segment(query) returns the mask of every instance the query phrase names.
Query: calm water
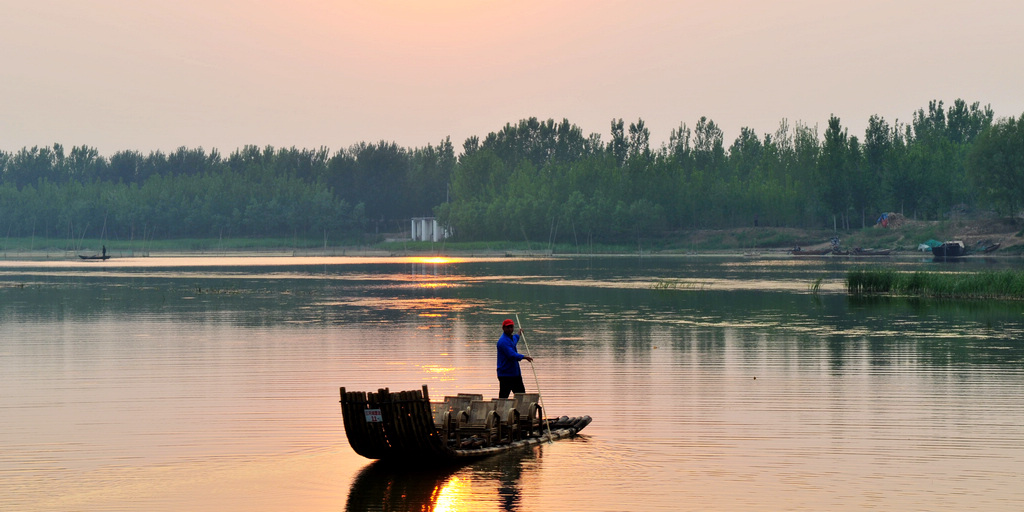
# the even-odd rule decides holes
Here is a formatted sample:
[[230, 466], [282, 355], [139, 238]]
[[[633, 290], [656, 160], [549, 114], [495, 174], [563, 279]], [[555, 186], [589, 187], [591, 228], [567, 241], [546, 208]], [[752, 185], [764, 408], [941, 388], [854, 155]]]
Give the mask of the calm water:
[[[575, 510], [901, 510], [1020, 511], [1024, 498], [1024, 304], [891, 300], [853, 301], [842, 292], [842, 278], [855, 261], [677, 257], [552, 260], [479, 259], [444, 262], [391, 258], [144, 258], [104, 262], [0, 262], [0, 510], [82, 511]], [[426, 383], [433, 397], [469, 391], [496, 394], [493, 345], [502, 319], [519, 314], [538, 378], [524, 365], [527, 388], [539, 386], [550, 414], [591, 415], [594, 421], [580, 437], [442, 472], [384, 468], [356, 455], [346, 443], [337, 390], [417, 389]], [[884, 259], [876, 264], [960, 272], [994, 265], [983, 261], [944, 266], [921, 260]]]

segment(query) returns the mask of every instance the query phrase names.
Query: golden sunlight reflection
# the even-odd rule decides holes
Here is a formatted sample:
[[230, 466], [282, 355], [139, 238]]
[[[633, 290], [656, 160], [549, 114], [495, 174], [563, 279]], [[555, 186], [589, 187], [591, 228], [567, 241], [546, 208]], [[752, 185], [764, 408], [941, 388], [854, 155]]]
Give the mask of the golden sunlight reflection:
[[427, 365], [422, 367], [426, 372], [439, 375], [441, 381], [450, 381], [454, 380], [454, 373], [460, 368], [431, 365]]
[[420, 315], [437, 315], [442, 317], [448, 314], [462, 311], [479, 304], [479, 301], [469, 301], [457, 299], [432, 298], [410, 299], [400, 299], [392, 298], [384, 299], [373, 297], [360, 297], [345, 301], [324, 301], [319, 305], [347, 306], [378, 310], [399, 310], [415, 312]]
[[426, 282], [420, 283], [417, 286], [421, 288], [431, 289], [442, 288], [454, 287], [455, 285], [451, 283], [443, 282]]
[[432, 512], [457, 512], [467, 510], [463, 506], [470, 491], [470, 484], [469, 480], [453, 476], [442, 486], [438, 486], [437, 491], [435, 505]]
[[464, 259], [458, 258], [447, 257], [437, 256], [431, 257], [411, 257], [410, 259], [413, 263], [430, 264], [444, 264], [459, 263], [464, 261]]

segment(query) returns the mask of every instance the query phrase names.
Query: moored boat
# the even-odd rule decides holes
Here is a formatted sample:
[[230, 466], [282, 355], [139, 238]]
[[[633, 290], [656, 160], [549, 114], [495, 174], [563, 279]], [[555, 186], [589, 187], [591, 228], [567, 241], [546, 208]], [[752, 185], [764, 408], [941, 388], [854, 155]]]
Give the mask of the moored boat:
[[820, 256], [829, 254], [834, 250], [830, 248], [826, 249], [821, 249], [807, 250], [796, 247], [789, 252], [795, 256]]
[[863, 249], [858, 247], [853, 249], [852, 256], [886, 256], [891, 253], [891, 249]]
[[341, 405], [346, 435], [352, 448], [360, 455], [372, 459], [414, 461], [418, 460], [433, 463], [463, 462], [524, 447], [574, 436], [591, 422], [590, 416], [544, 419], [537, 394], [521, 394], [512, 399], [483, 400], [482, 395], [467, 394], [445, 397], [445, 401], [433, 402], [429, 400], [427, 385], [421, 390], [391, 392], [386, 388], [373, 392], [352, 392], [340, 387]]
[[965, 255], [965, 247], [962, 241], [957, 240], [955, 241], [947, 241], [938, 246], [932, 247], [933, 256], [940, 259], [957, 258]]
[[989, 240], [978, 241], [973, 250], [975, 252], [979, 252], [985, 254], [993, 252], [999, 248], [1001, 244], [999, 243], [994, 243]]

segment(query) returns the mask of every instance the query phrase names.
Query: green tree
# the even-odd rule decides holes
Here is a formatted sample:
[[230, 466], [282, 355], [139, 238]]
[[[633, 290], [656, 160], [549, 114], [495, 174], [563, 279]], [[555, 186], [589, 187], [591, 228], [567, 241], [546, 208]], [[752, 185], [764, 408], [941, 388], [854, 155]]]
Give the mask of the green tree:
[[967, 166], [974, 184], [981, 189], [984, 197], [992, 202], [997, 209], [1005, 214], [1016, 215], [1024, 205], [1024, 113], [1018, 118], [1009, 118], [996, 123], [980, 135], [967, 156]]
[[818, 177], [816, 182], [820, 190], [822, 203], [827, 206], [827, 211], [840, 220], [840, 225], [844, 228], [848, 228], [848, 213], [851, 206], [850, 169], [849, 164], [851, 160], [847, 130], [841, 126], [841, 122], [839, 118], [833, 115], [829, 119], [822, 146], [818, 169]]
[[624, 164], [628, 156], [629, 148], [629, 143], [627, 139], [624, 127], [624, 123], [622, 119], [613, 119], [611, 122], [611, 140], [607, 147], [608, 151], [620, 166]]
[[106, 173], [98, 177], [102, 180], [113, 183], [131, 183], [138, 184], [143, 181], [140, 173], [145, 164], [145, 158], [137, 151], [121, 151], [114, 154], [110, 159], [109, 164], [105, 169]]
[[753, 129], [746, 127], [742, 127], [739, 135], [730, 147], [728, 153], [728, 158], [733, 176], [740, 180], [747, 180], [755, 171], [762, 161], [764, 147]]
[[407, 203], [406, 210], [411, 216], [424, 216], [430, 214], [435, 207], [449, 200], [449, 189], [456, 162], [453, 145], [448, 137], [436, 147], [429, 145], [425, 148], [416, 149], [411, 152], [409, 171], [406, 178], [405, 193]]
[[725, 151], [723, 143], [724, 136], [722, 130], [711, 120], [706, 117], [701, 117], [697, 122], [694, 132], [694, 164], [697, 171], [704, 172], [710, 172], [716, 174], [720, 172], [725, 158]]

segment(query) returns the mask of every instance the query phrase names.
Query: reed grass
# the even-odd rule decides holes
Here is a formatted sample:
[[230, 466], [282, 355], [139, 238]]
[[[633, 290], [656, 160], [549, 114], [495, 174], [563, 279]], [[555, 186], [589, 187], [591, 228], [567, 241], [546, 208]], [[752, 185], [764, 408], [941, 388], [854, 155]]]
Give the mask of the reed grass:
[[813, 294], [818, 294], [820, 290], [824, 278], [820, 277], [811, 283], [809, 287]]
[[1024, 271], [1010, 270], [971, 273], [955, 272], [898, 272], [888, 269], [856, 269], [849, 272], [846, 280], [848, 293], [859, 296], [878, 295], [912, 296], [965, 299], [1024, 299]]
[[688, 282], [678, 279], [660, 279], [651, 286], [651, 289], [658, 290], [703, 290], [710, 287], [710, 283], [702, 282]]

